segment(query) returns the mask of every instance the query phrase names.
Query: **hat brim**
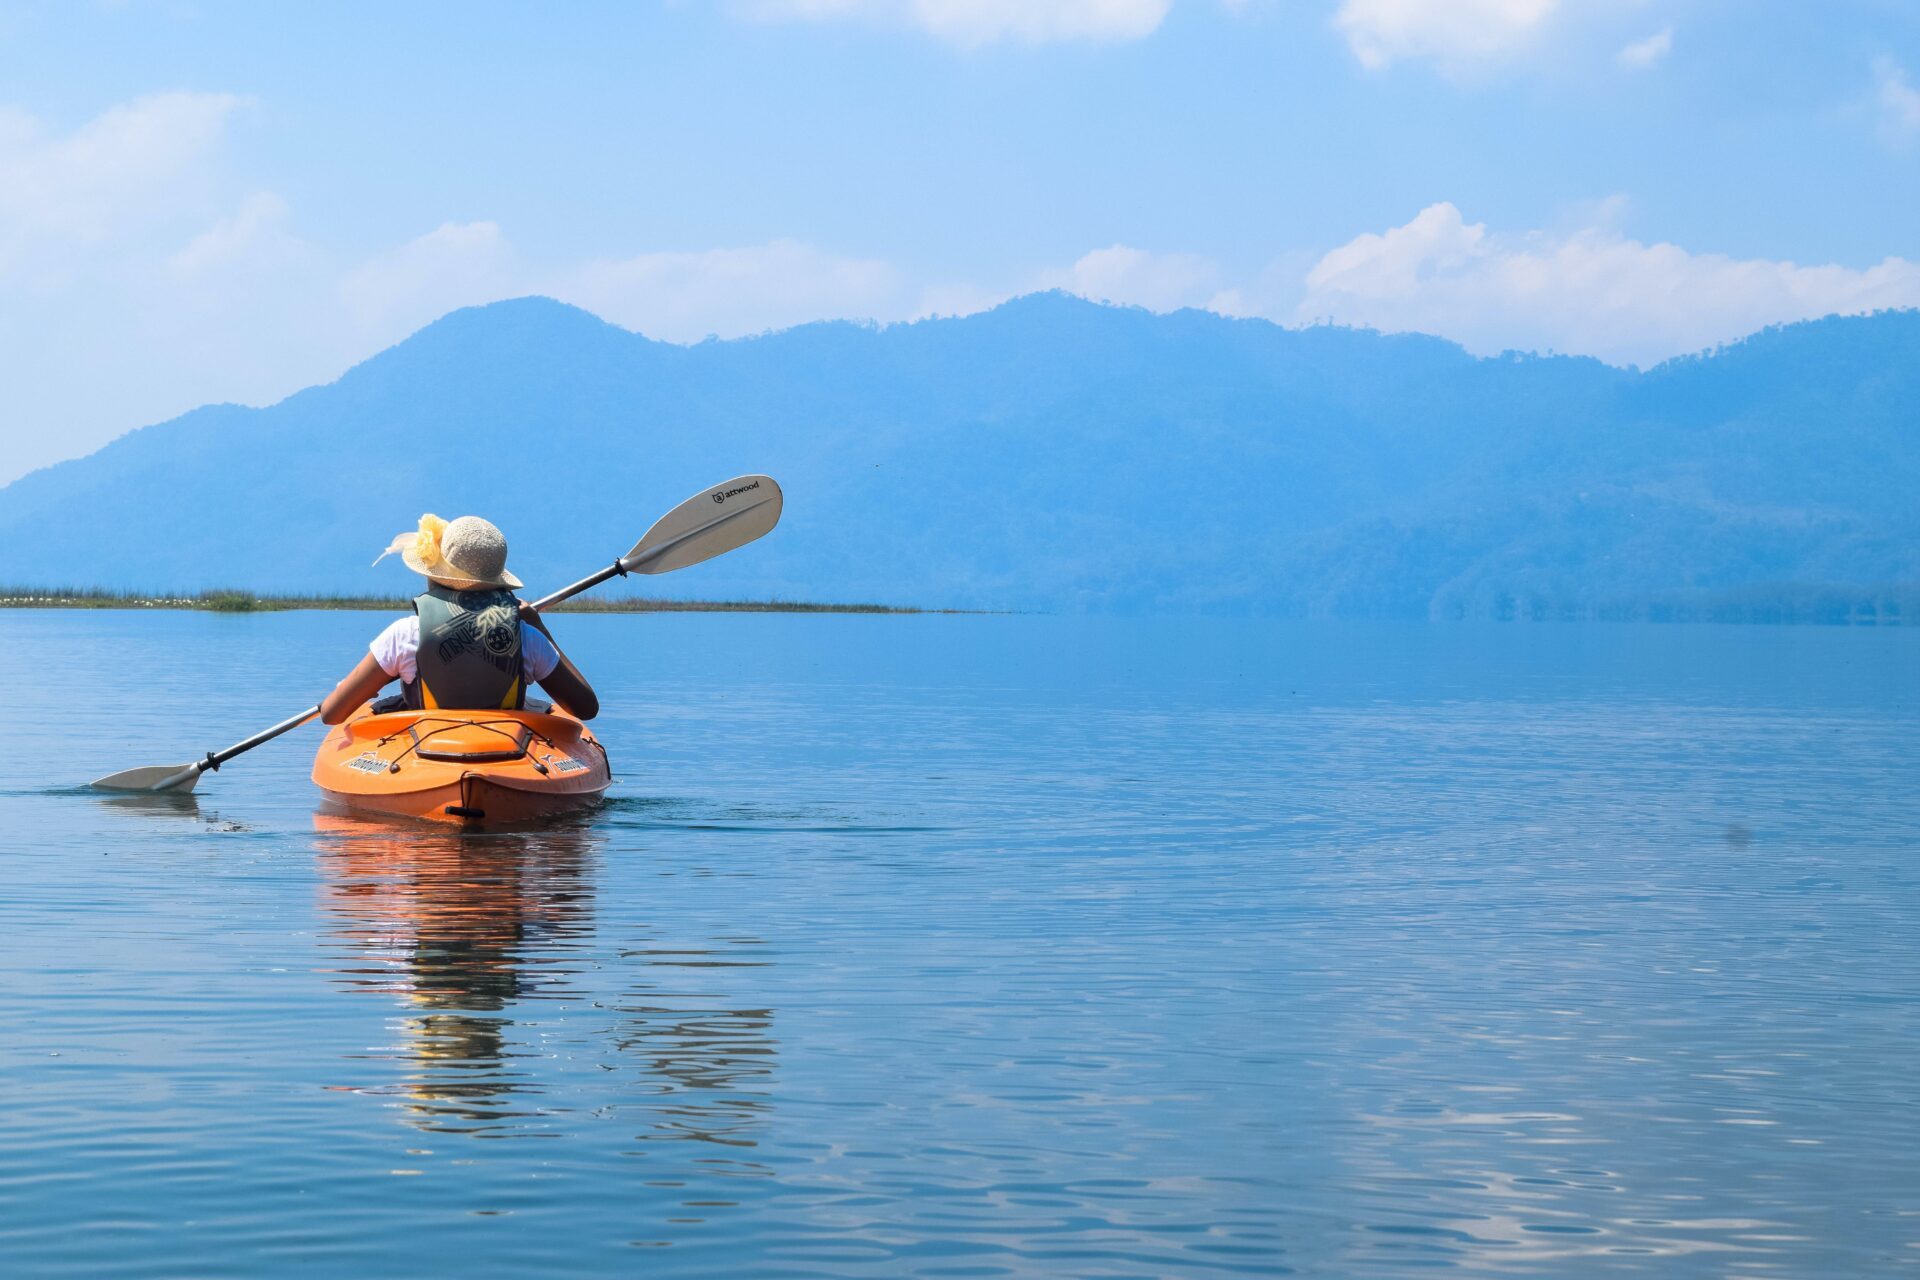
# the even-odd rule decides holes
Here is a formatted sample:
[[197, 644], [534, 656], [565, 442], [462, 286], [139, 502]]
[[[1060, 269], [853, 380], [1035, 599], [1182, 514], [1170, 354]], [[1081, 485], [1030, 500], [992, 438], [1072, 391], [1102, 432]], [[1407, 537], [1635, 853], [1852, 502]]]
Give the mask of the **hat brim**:
[[431, 568], [419, 559], [412, 548], [401, 551], [401, 558], [409, 569], [433, 580], [458, 589], [494, 588], [521, 589], [524, 585], [521, 580], [504, 568], [494, 578], [475, 578], [463, 575], [449, 562], [443, 560]]

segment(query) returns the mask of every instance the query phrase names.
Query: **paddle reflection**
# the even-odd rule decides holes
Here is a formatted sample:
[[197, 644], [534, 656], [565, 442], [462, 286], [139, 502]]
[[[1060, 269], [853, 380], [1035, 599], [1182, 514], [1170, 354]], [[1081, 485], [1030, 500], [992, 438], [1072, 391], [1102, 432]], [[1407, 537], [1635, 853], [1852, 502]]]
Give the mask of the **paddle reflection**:
[[737, 971], [762, 967], [759, 939], [735, 934], [686, 942], [631, 921], [618, 930], [628, 945], [616, 949], [597, 936], [594, 882], [605, 837], [586, 824], [514, 833], [476, 835], [388, 825], [323, 812], [314, 816], [325, 915], [341, 962], [330, 972], [342, 988], [396, 999], [406, 1012], [394, 1022], [398, 1042], [370, 1050], [369, 1058], [402, 1062], [405, 1076], [398, 1082], [342, 1087], [401, 1100], [411, 1122], [426, 1130], [489, 1137], [559, 1136], [568, 1113], [627, 1123], [623, 1134], [644, 1143], [687, 1139], [741, 1148], [755, 1145], [750, 1131], [770, 1103], [763, 1087], [775, 1056], [771, 1011], [735, 992]]
[[139, 816], [186, 818], [198, 818], [202, 816], [197, 796], [194, 792], [122, 793], [101, 791], [88, 793], [90, 798], [105, 808]]
[[720, 947], [646, 947], [622, 952], [624, 959], [647, 966], [619, 1009], [618, 1047], [645, 1065], [655, 1096], [648, 1130], [638, 1135], [638, 1141], [691, 1140], [744, 1148], [756, 1145], [750, 1131], [770, 1104], [767, 1089], [776, 1051], [770, 1008], [746, 1007], [714, 988], [729, 986], [727, 970], [760, 968], [765, 962], [752, 957], [762, 941], [751, 937], [728, 937]]

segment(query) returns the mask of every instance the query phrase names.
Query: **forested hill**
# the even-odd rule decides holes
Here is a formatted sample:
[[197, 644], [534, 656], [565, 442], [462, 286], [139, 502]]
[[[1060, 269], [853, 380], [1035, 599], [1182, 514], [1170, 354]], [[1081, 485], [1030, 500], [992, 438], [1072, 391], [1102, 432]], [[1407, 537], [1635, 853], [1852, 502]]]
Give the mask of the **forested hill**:
[[339, 378], [264, 409], [210, 405], [0, 489], [0, 583], [141, 589], [390, 592], [409, 585], [395, 560], [369, 568], [380, 547], [424, 512], [488, 514], [510, 533], [515, 569], [535, 589], [583, 574], [627, 547], [654, 516], [703, 485], [748, 470], [774, 473], [789, 495], [783, 526], [760, 544], [645, 587], [700, 597], [779, 597], [1041, 610], [1222, 610], [1321, 615], [1476, 616], [1663, 613], [1834, 616], [1893, 606], [1920, 578], [1920, 312], [1836, 318], [1765, 331], [1727, 349], [1637, 373], [1564, 356], [1476, 359], [1441, 339], [1114, 308], [1042, 293], [976, 316], [878, 328], [836, 322], [686, 348], [650, 341], [551, 300], [525, 299], [455, 312]]

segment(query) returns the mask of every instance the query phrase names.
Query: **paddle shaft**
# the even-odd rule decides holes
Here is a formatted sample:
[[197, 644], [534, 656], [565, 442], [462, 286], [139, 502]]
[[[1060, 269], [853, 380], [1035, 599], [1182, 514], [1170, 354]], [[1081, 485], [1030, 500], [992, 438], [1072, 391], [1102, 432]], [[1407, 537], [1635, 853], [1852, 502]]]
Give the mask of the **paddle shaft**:
[[[634, 572], [647, 572], [645, 565], [659, 558], [685, 539], [679, 539], [634, 555], [616, 561], [610, 566], [536, 601], [533, 606], [537, 611], [541, 611], [614, 577]], [[696, 530], [696, 534], [706, 530]]]
[[[615, 561], [612, 565], [536, 601], [533, 606], [538, 611], [543, 611], [552, 606], [614, 577], [634, 572], [649, 572], [644, 566], [659, 558], [686, 539], [681, 538]], [[707, 531], [703, 528], [690, 533], [687, 538]]]
[[537, 611], [542, 611], [615, 576], [629, 572], [623, 561], [616, 561], [610, 566], [536, 601], [533, 606]]
[[[601, 570], [534, 602], [534, 609], [541, 611], [612, 578], [632, 573], [653, 573], [649, 566], [684, 544], [710, 535], [716, 530], [755, 510], [753, 506], [735, 508], [651, 546], [645, 546], [646, 539], [633, 551]], [[689, 503], [701, 500], [698, 495]]]
[[317, 704], [300, 713], [286, 719], [221, 751], [211, 752], [204, 758], [194, 764], [195, 771], [203, 772], [209, 769], [218, 769], [220, 765], [237, 756], [288, 732], [304, 724], [319, 714], [321, 707]]

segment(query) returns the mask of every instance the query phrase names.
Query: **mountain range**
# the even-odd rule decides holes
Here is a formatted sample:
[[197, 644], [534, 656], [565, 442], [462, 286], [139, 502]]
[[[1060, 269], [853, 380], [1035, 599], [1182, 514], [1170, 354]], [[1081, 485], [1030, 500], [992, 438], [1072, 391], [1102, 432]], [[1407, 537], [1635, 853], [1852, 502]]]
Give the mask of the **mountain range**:
[[1024, 296], [983, 314], [880, 327], [835, 321], [692, 347], [655, 342], [548, 299], [526, 298], [454, 312], [348, 372], [269, 407], [206, 406], [0, 488], [0, 583], [161, 591], [237, 586], [260, 592], [410, 592], [410, 574], [373, 556], [423, 512], [487, 514], [509, 532], [514, 568], [534, 592], [606, 564], [679, 498], [738, 472], [771, 472], [788, 494], [783, 525], [760, 543], [669, 578], [630, 581], [650, 595], [855, 601], [1014, 610], [1227, 611], [1320, 616], [1889, 616], [1920, 593], [1920, 311], [1827, 319], [1770, 329], [1718, 350], [1639, 372], [1581, 358], [1519, 354], [1480, 359], [1439, 338], [1102, 306], [1058, 293]]

